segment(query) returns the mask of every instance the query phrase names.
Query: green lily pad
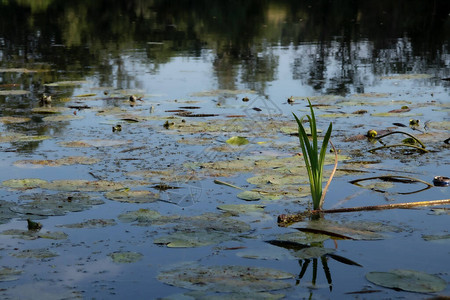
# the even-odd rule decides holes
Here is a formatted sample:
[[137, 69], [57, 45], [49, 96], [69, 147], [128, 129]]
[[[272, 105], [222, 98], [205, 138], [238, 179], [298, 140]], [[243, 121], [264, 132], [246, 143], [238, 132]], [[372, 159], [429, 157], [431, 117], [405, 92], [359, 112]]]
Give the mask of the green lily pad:
[[22, 123], [29, 122], [31, 119], [27, 117], [17, 117], [3, 116], [5, 117], [0, 117], [0, 123], [7, 124], [18, 123]]
[[427, 123], [427, 127], [440, 130], [445, 130], [450, 131], [450, 121], [444, 121], [438, 122], [432, 121], [434, 122], [429, 122]]
[[376, 240], [383, 239], [385, 236], [377, 232], [397, 230], [389, 226], [383, 227], [382, 224], [378, 224], [378, 226], [373, 222], [350, 222], [340, 223], [323, 219], [318, 220], [310, 221], [304, 229], [303, 228], [299, 229], [304, 232], [310, 232], [328, 235], [332, 237], [343, 238], [348, 238], [358, 240]]
[[214, 90], [199, 92], [194, 93], [190, 96], [197, 97], [212, 97], [216, 96], [230, 94], [228, 95], [248, 94], [252, 94], [256, 93], [256, 91], [248, 90], [232, 90], [224, 89], [220, 89], [218, 90]]
[[8, 187], [18, 189], [25, 189], [36, 188], [48, 183], [47, 181], [41, 179], [33, 178], [27, 178], [25, 179], [13, 179], [7, 180], [2, 182], [2, 185]]
[[1, 233], [1, 234], [6, 235], [11, 235], [15, 237], [15, 238], [19, 238], [27, 240], [31, 240], [39, 238], [58, 240], [62, 240], [67, 239], [68, 235], [63, 232], [42, 232], [30, 230], [9, 229], [2, 232]]
[[311, 233], [305, 232], [292, 232], [288, 233], [282, 234], [276, 236], [277, 240], [284, 241], [293, 242], [306, 245], [313, 243], [320, 242], [324, 241], [330, 238], [328, 235]]
[[276, 300], [280, 299], [285, 298], [285, 294], [275, 294], [267, 292], [248, 292], [244, 293], [240, 292], [221, 294], [213, 293], [215, 292], [195, 291], [191, 291], [180, 294], [176, 294], [166, 297], [162, 298], [162, 300], [226, 300], [230, 299], [237, 300], [258, 299], [265, 300]]
[[16, 252], [11, 253], [10, 255], [11, 255], [18, 258], [31, 258], [42, 259], [54, 257], [58, 256], [58, 254], [51, 251], [45, 248], [41, 248], [37, 249], [28, 249]]
[[385, 112], [383, 113], [372, 113], [371, 116], [376, 117], [394, 117], [398, 118], [415, 117], [421, 116], [424, 114], [420, 113], [398, 113], [392, 112], [394, 113]]
[[55, 116], [48, 116], [43, 118], [42, 120], [46, 122], [58, 122], [75, 120], [79, 120], [84, 118], [83, 116], [67, 115], [57, 115]]
[[403, 80], [420, 79], [428, 79], [432, 77], [432, 75], [428, 74], [397, 74], [399, 75], [382, 76], [381, 79], [392, 80]]
[[21, 95], [26, 95], [30, 93], [29, 91], [23, 90], [0, 90], [0, 96], [4, 96]]
[[236, 253], [237, 256], [240, 257], [249, 259], [268, 260], [278, 260], [295, 259], [294, 257], [289, 254], [286, 250], [276, 247], [269, 247], [271, 248], [255, 249], [250, 249]]
[[45, 183], [41, 185], [41, 188], [52, 190], [61, 191], [84, 191], [88, 192], [101, 191], [107, 191], [123, 189], [125, 188], [121, 183], [117, 182], [100, 180], [96, 181], [80, 180], [53, 180], [55, 181]]
[[64, 147], [111, 147], [123, 145], [130, 143], [131, 143], [131, 140], [110, 140], [95, 139], [91, 140], [83, 140], [79, 141], [63, 142], [59, 143]]
[[132, 222], [136, 221], [142, 223], [149, 223], [158, 219], [161, 218], [161, 214], [159, 212], [147, 209], [140, 209], [138, 210], [125, 213], [118, 215], [118, 219], [123, 222]]
[[224, 204], [226, 205], [221, 205], [217, 207], [219, 209], [223, 211], [229, 212], [237, 215], [258, 212], [263, 212], [265, 207], [264, 205], [244, 204]]
[[249, 143], [248, 139], [244, 137], [239, 136], [235, 136], [233, 137], [232, 137], [227, 140], [226, 139], [226, 143], [231, 144], [229, 145], [240, 146], [245, 145]]
[[[104, 204], [104, 203], [101, 199], [96, 199], [84, 194], [74, 193], [69, 194], [63, 193], [54, 194], [38, 193], [36, 194], [24, 195], [19, 198], [27, 203], [19, 204], [10, 208], [11, 211], [26, 215], [49, 216], [65, 215], [68, 212], [73, 212], [82, 211], [90, 208], [94, 205]], [[31, 200], [31, 202], [27, 201]]]
[[149, 191], [143, 190], [122, 190], [118, 191], [112, 191], [105, 194], [107, 198], [115, 201], [133, 203], [149, 203], [153, 202], [158, 201], [159, 197], [159, 194], [153, 193]]
[[109, 226], [114, 226], [117, 224], [114, 219], [91, 219], [86, 221], [78, 223], [67, 224], [63, 225], [59, 225], [56, 227], [75, 228], [101, 228]]
[[68, 108], [64, 107], [36, 107], [31, 110], [31, 112], [35, 113], [46, 114], [55, 114], [65, 112], [69, 110]]
[[291, 287], [290, 283], [282, 280], [293, 278], [293, 274], [273, 269], [260, 267], [234, 266], [209, 266], [209, 267], [192, 264], [183, 264], [161, 272], [156, 278], [160, 281], [170, 285], [193, 290], [209, 291], [214, 292], [237, 292], [241, 293], [269, 291], [284, 289]]
[[24, 134], [18, 133], [10, 133], [3, 135], [0, 132], [0, 143], [13, 142], [30, 142], [41, 141], [52, 138], [49, 136], [42, 135], [38, 136], [29, 136]]
[[112, 252], [114, 253], [110, 253], [109, 255], [115, 263], [133, 263], [138, 261], [142, 259], [143, 255], [139, 253], [133, 252]]
[[429, 241], [446, 242], [450, 242], [450, 234], [443, 234], [439, 235], [422, 235], [422, 237], [425, 241]]
[[88, 83], [88, 81], [59, 81], [57, 82], [56, 82], [45, 84], [45, 86], [54, 87], [66, 87], [77, 86]]
[[223, 232], [217, 231], [198, 230], [193, 232], [175, 232], [171, 234], [157, 238], [154, 241], [155, 244], [163, 244], [170, 248], [178, 248], [199, 247], [216, 244], [226, 241], [230, 239], [230, 235]]
[[300, 250], [292, 251], [291, 252], [292, 255], [299, 259], [306, 259], [317, 258], [327, 254], [335, 252], [335, 249], [330, 248], [316, 247], [308, 247]]
[[261, 197], [260, 193], [252, 191], [243, 191], [237, 195], [237, 197], [243, 200], [250, 201], [256, 201], [261, 199]]
[[370, 272], [366, 274], [366, 279], [374, 284], [389, 288], [400, 289], [405, 291], [423, 293], [430, 293], [439, 292], [445, 289], [447, 284], [444, 280], [437, 276], [412, 270], [392, 270], [388, 272]]
[[20, 160], [13, 163], [16, 167], [38, 166], [45, 166], [56, 167], [64, 165], [71, 165], [78, 164], [89, 165], [94, 164], [100, 161], [99, 159], [80, 156], [69, 156], [71, 157], [60, 158], [62, 159], [46, 160]]
[[0, 282], [13, 281], [18, 279], [21, 277], [17, 275], [19, 275], [23, 273], [23, 271], [21, 270], [16, 269], [7, 267], [4, 267], [0, 268]]

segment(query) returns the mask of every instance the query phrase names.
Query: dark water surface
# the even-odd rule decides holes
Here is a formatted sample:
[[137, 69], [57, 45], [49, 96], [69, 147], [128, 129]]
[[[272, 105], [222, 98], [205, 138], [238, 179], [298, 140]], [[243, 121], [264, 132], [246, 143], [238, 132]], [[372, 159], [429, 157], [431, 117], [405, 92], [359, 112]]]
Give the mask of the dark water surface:
[[[425, 185], [377, 181], [366, 189], [350, 184], [350, 180], [385, 175], [409, 176], [431, 183], [435, 175], [450, 176], [448, 139], [450, 128], [450, 1], [20, 1], [0, 1], [0, 216], [0, 296], [5, 299], [149, 299], [153, 298], [188, 299], [220, 298], [229, 299], [304, 299], [367, 299], [396, 298], [417, 299], [450, 294], [449, 287], [435, 293], [415, 293], [379, 287], [364, 278], [368, 272], [407, 269], [435, 275], [449, 282], [449, 205], [405, 210], [387, 210], [327, 215], [322, 219], [345, 224], [354, 220], [356, 228], [384, 235], [375, 241], [366, 236], [351, 240], [304, 241], [318, 252], [301, 256], [299, 247], [289, 250], [267, 242], [282, 239], [278, 236], [318, 222], [306, 220], [286, 228], [277, 226], [277, 215], [299, 212], [310, 207], [309, 186], [294, 156], [300, 151], [292, 111], [301, 117], [308, 113], [307, 98], [314, 104], [319, 128], [324, 129], [333, 122], [332, 139], [342, 157], [324, 204], [324, 209], [432, 200], [449, 199], [448, 187], [433, 187], [413, 194]], [[408, 132], [420, 138], [431, 152], [421, 153], [415, 149], [391, 148], [371, 152], [367, 150], [383, 145], [363, 137], [370, 129]], [[292, 274], [291, 278], [271, 280], [262, 275], [250, 282], [251, 269], [237, 276], [242, 279], [229, 284], [214, 266], [267, 267]], [[211, 267], [209, 278], [179, 278], [169, 284], [163, 279], [172, 264], [188, 263], [186, 274], [196, 266]], [[195, 243], [206, 230], [208, 246], [171, 248], [159, 239], [176, 234]], [[217, 179], [245, 189], [268, 192], [273, 198], [248, 202], [236, 197], [242, 190], [214, 183]], [[216, 207], [227, 204], [263, 204], [264, 212], [249, 212], [231, 216]], [[120, 215], [141, 209], [155, 210], [163, 216], [156, 221], [127, 221]], [[116, 253], [138, 253], [137, 262], [121, 262], [113, 258]], [[44, 227], [37, 234], [27, 231], [27, 218], [41, 223]], [[234, 136], [247, 137], [248, 145], [230, 146], [225, 141]], [[91, 220], [95, 228], [74, 228], [60, 227]], [[31, 253], [33, 249], [49, 250], [58, 256], [43, 257]], [[387, 144], [402, 143], [403, 137], [392, 136], [382, 140]], [[45, 238], [47, 232], [65, 232], [64, 237]], [[52, 96], [51, 104], [39, 103], [43, 93]], [[19, 181], [12, 183], [13, 179], [41, 179], [40, 183]], [[347, 261], [319, 252], [326, 249]], [[212, 276], [221, 286], [204, 283]], [[417, 129], [409, 126], [410, 120], [420, 120]], [[248, 178], [264, 177], [257, 183]], [[77, 157], [77, 161], [63, 161], [69, 157]], [[325, 169], [331, 171], [332, 157]], [[328, 231], [338, 230], [327, 223]], [[353, 234], [348, 227], [342, 234]], [[64, 185], [58, 180], [73, 180]], [[111, 128], [121, 124], [121, 131]]]

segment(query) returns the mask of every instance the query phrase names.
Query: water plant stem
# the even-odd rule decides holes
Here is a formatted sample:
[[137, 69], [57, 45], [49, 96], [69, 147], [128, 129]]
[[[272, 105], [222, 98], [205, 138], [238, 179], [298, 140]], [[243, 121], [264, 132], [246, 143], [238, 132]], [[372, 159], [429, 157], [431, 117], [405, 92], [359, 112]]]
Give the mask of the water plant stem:
[[[330, 139], [332, 128], [332, 123], [330, 122], [328, 129], [323, 139], [322, 145], [319, 151], [318, 146], [318, 132], [313, 107], [309, 99], [308, 99], [311, 115], [306, 115], [309, 122], [311, 135], [311, 142], [302, 123], [304, 117], [300, 120], [293, 112], [293, 114], [298, 125], [299, 140], [308, 174], [313, 205], [314, 209], [321, 209], [324, 201], [324, 195], [327, 191], [322, 192], [323, 174], [323, 168], [325, 161], [325, 156], [328, 143]], [[329, 184], [327, 183], [327, 189]]]
[[292, 223], [299, 222], [310, 216], [323, 214], [328, 213], [342, 213], [346, 212], [369, 211], [377, 210], [396, 209], [407, 209], [415, 207], [433, 206], [438, 205], [443, 205], [450, 204], [450, 199], [444, 199], [440, 200], [433, 200], [427, 201], [411, 202], [391, 204], [379, 205], [371, 206], [355, 207], [335, 209], [323, 210], [316, 210], [308, 211], [296, 214], [288, 215], [282, 215], [278, 216], [278, 224], [283, 227], [291, 225]]

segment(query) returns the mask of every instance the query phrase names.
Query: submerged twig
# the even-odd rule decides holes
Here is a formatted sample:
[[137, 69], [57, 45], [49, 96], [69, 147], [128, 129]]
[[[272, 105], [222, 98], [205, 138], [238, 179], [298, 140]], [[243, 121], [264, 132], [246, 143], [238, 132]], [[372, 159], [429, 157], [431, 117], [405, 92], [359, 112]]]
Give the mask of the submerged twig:
[[411, 202], [392, 204], [379, 205], [371, 206], [355, 207], [335, 209], [323, 210], [316, 210], [306, 211], [301, 213], [289, 215], [282, 215], [278, 216], [278, 222], [279, 226], [288, 226], [293, 223], [302, 221], [307, 217], [328, 213], [341, 213], [346, 212], [369, 211], [377, 210], [396, 209], [406, 209], [416, 207], [430, 206], [446, 204], [450, 204], [450, 199], [445, 199], [441, 200], [435, 200], [415, 202]]
[[379, 147], [368, 150], [368, 152], [374, 152], [374, 151], [386, 148], [397, 147], [411, 147], [419, 150], [423, 152], [424, 153], [428, 153], [429, 151], [424, 148], [418, 146], [407, 144], [395, 144], [391, 145], [386, 145]]
[[214, 183], [227, 186], [237, 189], [241, 190], [245, 190], [242, 188], [227, 182], [219, 180], [214, 180]]
[[392, 131], [385, 134], [375, 137], [375, 139], [380, 139], [384, 137], [388, 136], [392, 134], [403, 134], [408, 136], [412, 138], [418, 142], [422, 147], [423, 148], [425, 148], [425, 145], [416, 137], [411, 134], [407, 133], [408, 132], [398, 131]]

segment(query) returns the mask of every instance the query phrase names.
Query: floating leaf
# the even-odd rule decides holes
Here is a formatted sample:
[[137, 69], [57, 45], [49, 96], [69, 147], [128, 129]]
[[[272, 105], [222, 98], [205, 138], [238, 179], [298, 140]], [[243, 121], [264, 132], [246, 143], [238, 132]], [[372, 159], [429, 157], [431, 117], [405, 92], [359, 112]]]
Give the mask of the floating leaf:
[[33, 166], [45, 166], [56, 167], [64, 165], [69, 165], [78, 164], [89, 165], [94, 164], [100, 161], [99, 159], [80, 156], [69, 156], [71, 157], [60, 158], [62, 159], [48, 160], [20, 160], [13, 163], [15, 166], [20, 167], [26, 167], [30, 165]]
[[7, 267], [3, 267], [1, 268], [0, 269], [0, 282], [13, 281], [19, 279], [19, 275], [23, 273], [23, 271], [21, 270], [16, 269]]
[[54, 87], [67, 87], [76, 86], [88, 83], [88, 81], [58, 81], [60, 82], [56, 82], [45, 84], [45, 86]]
[[0, 123], [7, 124], [18, 123], [22, 123], [29, 122], [31, 119], [27, 117], [17, 117], [3, 116], [5, 117], [0, 117]]
[[260, 267], [234, 266], [205, 266], [182, 264], [182, 265], [163, 271], [158, 275], [157, 279], [167, 284], [188, 289], [219, 292], [236, 292], [243, 293], [259, 291], [269, 291], [283, 289], [287, 288], [291, 286], [290, 282], [280, 281], [283, 279], [289, 279], [294, 277], [292, 274], [273, 269]]
[[159, 212], [147, 209], [138, 209], [140, 210], [125, 213], [118, 215], [118, 219], [123, 222], [132, 222], [136, 221], [142, 223], [148, 223], [158, 219], [162, 216]]
[[115, 263], [133, 263], [138, 261], [142, 259], [143, 255], [139, 253], [133, 252], [114, 252], [110, 254], [109, 255]]
[[248, 94], [252, 94], [256, 93], [256, 91], [248, 90], [233, 90], [221, 89], [219, 90], [213, 90], [200, 92], [194, 93], [190, 96], [197, 97], [212, 97], [221, 95], [225, 95], [230, 94], [228, 95]]
[[265, 206], [263, 205], [243, 204], [227, 204], [225, 205], [221, 205], [217, 207], [218, 209], [235, 214], [239, 215], [240, 214], [245, 214], [257, 212], [263, 212]]
[[41, 179], [33, 178], [27, 178], [25, 179], [13, 179], [7, 180], [2, 182], [2, 185], [7, 187], [19, 189], [25, 189], [36, 188], [48, 183], [47, 181]]
[[149, 191], [143, 190], [138, 191], [134, 190], [122, 190], [118, 191], [112, 191], [105, 194], [106, 197], [112, 200], [119, 201], [119, 202], [138, 203], [150, 203], [159, 200], [159, 194], [156, 194]]
[[17, 95], [26, 95], [30, 93], [29, 91], [21, 90], [0, 90], [0, 96], [4, 96]]
[[217, 231], [213, 231], [200, 230], [192, 232], [177, 232], [164, 236], [155, 239], [154, 242], [156, 244], [163, 244], [170, 248], [180, 248], [195, 247], [199, 247], [216, 244], [226, 241], [230, 239], [229, 235], [223, 232]]
[[260, 193], [252, 191], [245, 191], [238, 194], [237, 197], [243, 200], [250, 201], [255, 201], [261, 199], [261, 197]]
[[341, 238], [347, 238], [359, 240], [373, 240], [382, 239], [385, 237], [375, 231], [390, 231], [395, 229], [388, 226], [384, 228], [380, 223], [377, 227], [376, 223], [370, 222], [353, 222], [339, 223], [322, 219], [320, 220], [310, 221], [306, 228], [295, 228], [304, 232], [318, 233], [328, 235], [332, 237]]
[[445, 130], [450, 131], [450, 121], [441, 121], [439, 122], [434, 121], [430, 122], [427, 122], [426, 126], [430, 128], [441, 130]]
[[25, 68], [0, 68], [0, 73], [28, 73], [43, 72], [47, 72], [50, 70], [32, 70]]
[[15, 237], [15, 238], [19, 238], [27, 240], [30, 240], [40, 238], [58, 240], [62, 240], [67, 239], [68, 235], [63, 232], [41, 232], [30, 230], [9, 229], [11, 230], [6, 230], [2, 232], [1, 233], [1, 234], [6, 235], [11, 235]]
[[65, 112], [69, 110], [68, 108], [64, 107], [36, 107], [31, 110], [31, 112], [35, 113], [46, 114], [55, 114]]
[[282, 241], [286, 241], [293, 242], [306, 245], [317, 242], [321, 242], [326, 240], [330, 238], [328, 235], [311, 233], [305, 232], [291, 232], [289, 233], [281, 234], [276, 236], [277, 240]]
[[236, 136], [232, 137], [227, 140], [226, 139], [226, 143], [231, 144], [229, 145], [240, 146], [245, 145], [249, 143], [248, 139], [247, 139], [244, 137], [239, 136]]
[[58, 227], [73, 228], [101, 228], [109, 226], [114, 226], [117, 224], [114, 219], [91, 219], [86, 221], [78, 223], [67, 224], [63, 225], [58, 225]]
[[19, 133], [11, 133], [4, 135], [0, 134], [0, 143], [9, 142], [29, 142], [46, 140], [52, 138], [49, 136], [43, 136], [45, 135], [39, 136], [29, 136]]
[[78, 141], [64, 142], [60, 143], [62, 146], [67, 147], [110, 147], [124, 145], [132, 142], [130, 141], [132, 140], [110, 140], [94, 139], [92, 140], [84, 140]]
[[398, 118], [409, 117], [415, 117], [424, 115], [421, 113], [404, 113], [387, 112], [383, 113], [372, 113], [371, 116], [376, 117], [394, 117]]
[[57, 115], [55, 116], [48, 116], [43, 118], [42, 120], [46, 122], [59, 122], [64, 121], [79, 120], [84, 118], [83, 116], [67, 115]]
[[269, 248], [265, 248], [251, 249], [243, 251], [237, 253], [235, 254], [239, 257], [250, 259], [269, 260], [277, 260], [294, 259], [296, 258], [292, 256], [287, 252], [283, 249], [275, 247], [271, 247]]
[[443, 234], [439, 235], [422, 235], [422, 238], [426, 241], [431, 241], [446, 242], [450, 242], [450, 234]]
[[59, 255], [47, 249], [43, 248], [38, 248], [40, 249], [29, 249], [11, 253], [12, 256], [19, 258], [31, 258], [42, 259], [54, 257], [58, 256]]
[[80, 180], [53, 180], [55, 181], [45, 183], [41, 185], [42, 188], [47, 189], [61, 191], [106, 191], [117, 190], [125, 188], [121, 183], [117, 182], [101, 180], [96, 181]]
[[95, 93], [89, 93], [87, 94], [82, 94], [74, 96], [75, 97], [81, 98], [86, 97], [92, 97], [98, 95]]
[[83, 211], [84, 210], [90, 208], [94, 205], [99, 205], [104, 203], [102, 200], [93, 198], [84, 194], [68, 194], [64, 193], [52, 194], [38, 193], [40, 194], [25, 195], [21, 196], [21, 200], [33, 201], [11, 207], [10, 210], [19, 213], [27, 215], [50, 216], [63, 215], [69, 212]]
[[299, 259], [306, 259], [317, 258], [327, 254], [335, 252], [335, 249], [330, 248], [316, 247], [307, 247], [305, 248], [300, 250], [294, 251], [291, 252], [292, 255]]
[[428, 74], [397, 74], [399, 75], [382, 76], [381, 79], [392, 80], [402, 80], [419, 79], [428, 79], [432, 77], [432, 75]]
[[439, 292], [445, 289], [447, 284], [444, 280], [437, 276], [412, 270], [392, 270], [388, 272], [370, 272], [366, 274], [366, 279], [373, 283], [384, 287], [404, 290], [405, 291], [423, 293], [430, 293]]

